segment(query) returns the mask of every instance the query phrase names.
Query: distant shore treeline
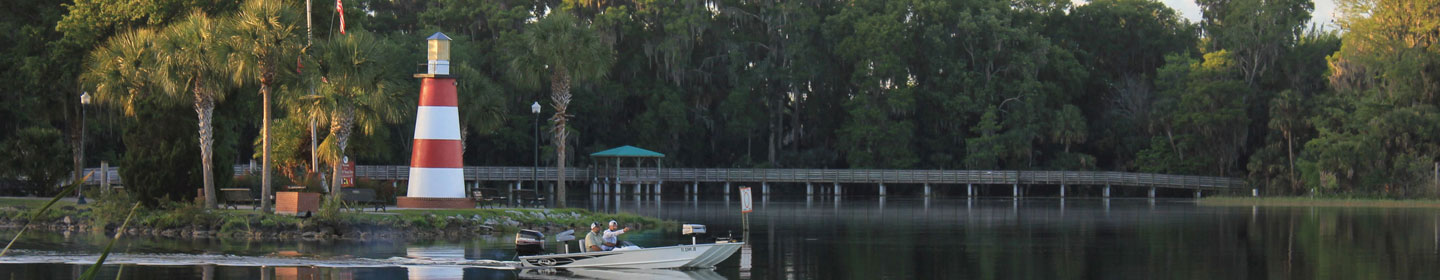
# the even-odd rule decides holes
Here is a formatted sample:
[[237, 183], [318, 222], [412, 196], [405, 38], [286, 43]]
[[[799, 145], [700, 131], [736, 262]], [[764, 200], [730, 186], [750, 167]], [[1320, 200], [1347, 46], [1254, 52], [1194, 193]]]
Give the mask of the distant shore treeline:
[[[273, 92], [272, 156], [279, 175], [299, 178], [310, 165], [311, 120], [316, 119], [323, 167], [339, 150], [364, 164], [408, 165], [418, 80], [410, 77], [424, 61], [424, 38], [439, 30], [454, 38], [452, 60], [458, 78], [466, 165], [530, 165], [538, 139], [542, 165], [556, 164], [556, 150], [566, 151], [572, 167], [589, 165], [588, 153], [620, 145], [635, 145], [667, 154], [665, 165], [691, 167], [738, 167], [1110, 170], [1243, 177], [1270, 194], [1343, 193], [1404, 197], [1433, 194], [1440, 130], [1440, 39], [1432, 33], [1440, 12], [1435, 0], [1339, 1], [1338, 23], [1311, 22], [1311, 0], [1198, 1], [1204, 17], [1192, 23], [1161, 3], [1147, 0], [1054, 1], [1033, 0], [581, 1], [483, 0], [344, 1], [345, 36], [332, 2], [314, 1], [313, 44], [306, 41], [302, 3], [288, 3], [292, 49], [274, 55], [269, 78], [242, 64], [212, 65], [217, 73], [184, 73], [200, 65], [161, 59], [209, 45], [186, 41], [181, 27], [192, 24], [197, 8], [223, 30], [248, 7], [228, 0], [79, 0], [58, 5], [45, 0], [19, 0], [0, 11], [0, 95], [0, 164], [4, 177], [41, 181], [66, 177], [82, 144], [85, 166], [103, 161], [146, 173], [125, 176], [128, 185], [202, 185], [201, 152], [196, 123], [199, 89], [215, 91], [211, 123], [214, 170], [260, 157], [262, 84]], [[566, 149], [557, 149], [552, 122], [557, 92], [573, 87]], [[596, 38], [611, 55], [554, 60], [567, 45], [586, 46]], [[120, 38], [148, 36], [136, 30], [153, 30], [153, 55], [126, 53]], [[236, 54], [218, 61], [262, 61], [263, 43], [213, 52]], [[81, 92], [110, 94], [87, 109], [81, 143]], [[559, 13], [577, 33], [539, 33]], [[168, 67], [122, 67], [140, 57]], [[194, 83], [215, 74], [218, 86]], [[531, 102], [545, 105], [539, 115], [530, 113]]]

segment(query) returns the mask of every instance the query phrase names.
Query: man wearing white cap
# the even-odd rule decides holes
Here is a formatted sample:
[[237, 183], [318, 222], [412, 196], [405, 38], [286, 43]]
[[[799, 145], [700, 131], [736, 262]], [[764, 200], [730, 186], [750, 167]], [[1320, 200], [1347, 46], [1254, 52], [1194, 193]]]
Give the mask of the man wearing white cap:
[[585, 244], [587, 245], [588, 251], [599, 251], [606, 250], [601, 247], [604, 243], [601, 237], [600, 226], [596, 223], [592, 223], [590, 231], [585, 238]]
[[618, 236], [627, 232], [631, 228], [618, 229], [618, 223], [612, 219], [608, 224], [609, 229], [606, 230], [603, 234], [603, 240], [602, 249], [608, 251], [612, 250], [618, 247]]

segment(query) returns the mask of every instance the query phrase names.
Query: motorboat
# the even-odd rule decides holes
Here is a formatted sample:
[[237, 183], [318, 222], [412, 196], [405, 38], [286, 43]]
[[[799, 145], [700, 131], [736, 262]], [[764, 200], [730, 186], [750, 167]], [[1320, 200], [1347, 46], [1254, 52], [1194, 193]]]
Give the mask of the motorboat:
[[[568, 241], [574, 241], [573, 230], [562, 232], [556, 236], [556, 240], [564, 245], [566, 253], [542, 254], [544, 235], [536, 231], [524, 230], [517, 234], [516, 242], [520, 268], [525, 269], [584, 268], [680, 269], [711, 268], [728, 258], [742, 247], [743, 242], [736, 242], [726, 239], [718, 239], [715, 243], [699, 244], [695, 236], [705, 233], [704, 225], [686, 224], [681, 232], [692, 237], [692, 244], [686, 244], [662, 247], [640, 248], [632, 245], [625, 248], [609, 251], [600, 251], [569, 253]], [[579, 247], [583, 250], [589, 246], [580, 240]]]
[[563, 279], [567, 280], [574, 279], [685, 279], [708, 280], [722, 280], [726, 278], [712, 269], [687, 269], [683, 270], [665, 269], [619, 269], [597, 268], [568, 268], [564, 269], [527, 269], [518, 274], [518, 279], [556, 280]]

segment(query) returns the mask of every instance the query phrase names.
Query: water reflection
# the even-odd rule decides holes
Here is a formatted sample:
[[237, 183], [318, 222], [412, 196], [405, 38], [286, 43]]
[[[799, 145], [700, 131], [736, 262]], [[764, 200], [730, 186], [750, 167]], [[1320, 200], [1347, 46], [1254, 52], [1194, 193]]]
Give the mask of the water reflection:
[[[752, 212], [753, 248], [753, 271], [733, 269], [740, 261], [728, 262], [719, 272], [733, 277], [826, 279], [833, 278], [1017, 278], [1040, 279], [1069, 278], [1172, 278], [1189, 279], [1248, 278], [1313, 278], [1318, 276], [1348, 278], [1415, 278], [1440, 271], [1431, 265], [1440, 258], [1440, 213], [1432, 209], [1357, 209], [1335, 208], [1197, 207], [1191, 200], [1149, 199], [1026, 198], [1022, 199], [829, 198], [823, 195], [777, 200]], [[713, 232], [739, 228], [738, 208], [719, 202], [664, 203], [662, 207], [624, 208], [614, 210], [711, 225]]]
[[[760, 199], [750, 217], [751, 232], [742, 232], [739, 203], [728, 199], [678, 199], [624, 196], [594, 196], [588, 205], [596, 211], [633, 213], [708, 225], [713, 235], [743, 237], [749, 245], [714, 270], [592, 270], [526, 271], [486, 269], [473, 264], [479, 260], [514, 260], [512, 236], [501, 235], [465, 240], [408, 241], [241, 241], [128, 238], [118, 246], [129, 253], [112, 257], [101, 278], [113, 279], [125, 263], [122, 279], [565, 279], [718, 279], [955, 278], [996, 279], [1119, 278], [1177, 279], [1314, 278], [1414, 279], [1440, 273], [1440, 211], [1432, 209], [1378, 209], [1238, 207], [1197, 207], [1192, 201], [1163, 199], [1003, 198], [844, 197], [827, 195]], [[0, 279], [75, 279], [104, 243], [103, 236], [36, 233], [21, 240], [19, 254], [0, 259]], [[690, 241], [671, 229], [640, 231], [625, 237], [644, 246], [673, 245]]]

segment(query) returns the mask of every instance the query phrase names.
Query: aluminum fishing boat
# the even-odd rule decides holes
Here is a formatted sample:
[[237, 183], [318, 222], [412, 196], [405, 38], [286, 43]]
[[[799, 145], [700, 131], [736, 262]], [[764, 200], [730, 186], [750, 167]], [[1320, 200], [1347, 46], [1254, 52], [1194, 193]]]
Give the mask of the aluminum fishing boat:
[[[566, 249], [567, 253], [541, 254], [544, 238], [542, 233], [527, 230], [517, 233], [516, 241], [520, 267], [527, 269], [576, 268], [627, 268], [650, 269], [678, 269], [711, 268], [728, 258], [741, 248], [744, 242], [734, 242], [727, 240], [718, 240], [714, 243], [704, 244], [696, 244], [694, 235], [706, 233], [703, 225], [687, 224], [682, 232], [692, 236], [692, 244], [661, 247], [643, 248], [628, 246], [618, 250], [570, 253], [567, 241], [575, 240], [572, 230], [560, 233], [556, 238]], [[587, 248], [582, 239], [579, 248]]]

